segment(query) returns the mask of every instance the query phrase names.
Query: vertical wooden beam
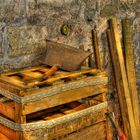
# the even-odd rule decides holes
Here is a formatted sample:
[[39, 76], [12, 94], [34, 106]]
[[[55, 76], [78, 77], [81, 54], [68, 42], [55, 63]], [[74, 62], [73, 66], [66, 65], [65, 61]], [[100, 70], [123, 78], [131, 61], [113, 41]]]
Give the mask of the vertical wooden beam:
[[120, 73], [116, 62], [114, 49], [112, 39], [111, 32], [108, 28], [107, 32], [107, 36], [109, 49], [110, 53], [113, 66], [114, 75], [115, 81], [117, 92], [119, 102], [121, 113], [122, 121], [124, 129], [124, 131], [127, 137], [129, 137], [128, 128], [129, 130], [127, 119], [126, 111], [124, 101], [123, 92], [121, 88], [120, 77]]
[[135, 71], [134, 56], [134, 52], [132, 42], [132, 35], [131, 31], [130, 20], [129, 20], [123, 19], [125, 20], [122, 20], [123, 39], [123, 42], [125, 50], [125, 60], [127, 75], [130, 91], [130, 93], [132, 101], [133, 110], [135, 122], [137, 129], [139, 133], [138, 133], [139, 135], [139, 139], [140, 137], [140, 121], [139, 116], [140, 118], [139, 109], [139, 105], [137, 89], [136, 84], [136, 76]]
[[95, 61], [97, 69], [101, 69], [102, 68], [101, 63], [99, 51], [99, 47], [98, 43], [97, 32], [94, 30], [92, 30], [92, 32], [93, 44], [95, 55]]
[[122, 83], [122, 87], [124, 92], [124, 95], [126, 103], [126, 110], [128, 114], [126, 115], [128, 115], [128, 119], [130, 127], [130, 131], [129, 129], [131, 136], [131, 140], [139, 140], [135, 124], [134, 120], [134, 116], [132, 106], [131, 99], [130, 95], [129, 88], [128, 84], [126, 71], [124, 61], [122, 50], [120, 38], [119, 34], [118, 23], [116, 18], [112, 18], [110, 21], [110, 27], [113, 39], [113, 43], [117, 53], [117, 56], [118, 62], [115, 63], [119, 63], [119, 66]]
[[[26, 123], [26, 116], [22, 115], [22, 112], [23, 108], [22, 104], [16, 103], [15, 101], [15, 122], [19, 124], [23, 124]], [[16, 134], [16, 140], [24, 140], [23, 136], [23, 132], [21, 132], [17, 131]]]

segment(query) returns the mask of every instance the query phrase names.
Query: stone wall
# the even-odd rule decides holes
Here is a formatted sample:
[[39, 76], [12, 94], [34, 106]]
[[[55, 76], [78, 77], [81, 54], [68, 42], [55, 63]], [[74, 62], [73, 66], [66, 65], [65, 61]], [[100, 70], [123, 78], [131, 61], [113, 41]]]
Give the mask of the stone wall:
[[[92, 43], [91, 38], [91, 30], [95, 28], [98, 32], [100, 51], [103, 67], [111, 74], [111, 68], [110, 57], [108, 52], [108, 48], [107, 44], [105, 31], [107, 27], [107, 20], [112, 17], [116, 16], [120, 19], [125, 18], [130, 18], [132, 22], [133, 36], [133, 41], [135, 52], [136, 62], [137, 78], [139, 90], [140, 91], [140, 0], [0, 0], [0, 64], [0, 68], [1, 72], [22, 68], [34, 65], [38, 63], [38, 59], [44, 54], [45, 50], [45, 43], [44, 38], [71, 45], [75, 47], [79, 47], [80, 45], [84, 45], [85, 49], [91, 48]], [[69, 28], [69, 34], [66, 36], [62, 35], [60, 29], [65, 22]], [[110, 79], [112, 79], [111, 75]]]

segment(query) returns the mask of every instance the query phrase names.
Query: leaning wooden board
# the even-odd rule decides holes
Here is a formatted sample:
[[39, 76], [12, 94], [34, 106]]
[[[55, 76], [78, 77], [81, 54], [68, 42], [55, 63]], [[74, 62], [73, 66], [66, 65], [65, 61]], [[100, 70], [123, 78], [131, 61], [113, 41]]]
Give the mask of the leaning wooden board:
[[129, 88], [125, 66], [123, 54], [122, 50], [121, 43], [119, 35], [118, 23], [116, 18], [114, 18], [110, 20], [110, 28], [113, 38], [114, 47], [117, 53], [117, 58], [119, 65], [118, 69], [120, 69], [120, 74], [122, 82], [122, 87], [124, 92], [125, 102], [123, 103], [126, 103], [126, 109], [128, 117], [129, 127], [130, 125], [129, 132], [131, 137], [129, 139], [133, 140], [137, 140], [139, 139], [138, 137], [138, 133], [136, 127], [136, 123], [135, 125], [133, 110], [131, 100]]
[[118, 68], [118, 64], [116, 63], [117, 61], [115, 55], [115, 53], [113, 45], [111, 33], [110, 29], [108, 29], [107, 32], [108, 44], [111, 57], [113, 66], [114, 75], [115, 81], [117, 92], [119, 102], [120, 106], [122, 120], [124, 131], [127, 137], [129, 137], [129, 133], [128, 132], [129, 128], [127, 118], [126, 110], [125, 106], [124, 101], [123, 89], [121, 88], [120, 75], [120, 70]]
[[[130, 93], [132, 101], [133, 110], [135, 121], [135, 122], [138, 132], [140, 132], [140, 121], [139, 104], [138, 95], [137, 91], [136, 82], [135, 63], [134, 56], [134, 51], [132, 43], [132, 36], [130, 20], [123, 20], [122, 23], [123, 36], [123, 40], [125, 51], [125, 61], [127, 74], [128, 80], [130, 91]], [[138, 133], [138, 134], [140, 138], [140, 133]]]

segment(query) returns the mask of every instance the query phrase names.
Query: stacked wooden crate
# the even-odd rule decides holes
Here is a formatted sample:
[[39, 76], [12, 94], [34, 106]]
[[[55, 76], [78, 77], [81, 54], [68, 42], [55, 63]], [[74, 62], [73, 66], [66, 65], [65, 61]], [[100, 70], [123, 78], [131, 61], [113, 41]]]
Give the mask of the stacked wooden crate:
[[[4, 140], [6, 136], [10, 140], [44, 140], [53, 139], [72, 140], [76, 139], [80, 140], [87, 139], [106, 139], [105, 124], [105, 114], [107, 111], [106, 93], [108, 92], [108, 79], [106, 73], [103, 71], [95, 69], [84, 69], [80, 71], [72, 72], [57, 71], [55, 74], [44, 81], [37, 81], [49, 68], [43, 65], [38, 67], [4, 74], [1, 74], [0, 79], [0, 114], [1, 112], [0, 121], [0, 128], [1, 136]], [[101, 130], [101, 134], [97, 133], [97, 130]]]

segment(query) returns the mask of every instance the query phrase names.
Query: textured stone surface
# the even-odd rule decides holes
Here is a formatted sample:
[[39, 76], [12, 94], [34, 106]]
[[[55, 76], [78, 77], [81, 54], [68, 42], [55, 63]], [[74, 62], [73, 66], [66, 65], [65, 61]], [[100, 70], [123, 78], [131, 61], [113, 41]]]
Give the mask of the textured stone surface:
[[101, 17], [107, 17], [108, 15], [108, 17], [112, 16], [116, 16], [118, 11], [117, 6], [118, 5], [106, 5], [103, 9], [102, 11], [101, 9]]
[[0, 0], [0, 12], [1, 10], [0, 15], [0, 22], [4, 22], [8, 23], [15, 22], [19, 22], [19, 20], [25, 17], [25, 11], [26, 13], [25, 9], [26, 11], [25, 4], [26, 6], [25, 1], [26, 0]]
[[36, 26], [23, 26], [21, 27], [8, 27], [7, 31], [8, 37], [9, 47], [8, 51], [8, 55], [14, 57], [14, 56], [25, 55], [35, 53], [42, 53], [44, 52], [46, 48], [45, 43], [45, 38], [47, 35], [47, 31], [45, 26], [40, 27]]

